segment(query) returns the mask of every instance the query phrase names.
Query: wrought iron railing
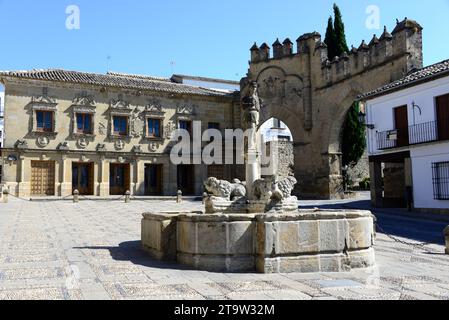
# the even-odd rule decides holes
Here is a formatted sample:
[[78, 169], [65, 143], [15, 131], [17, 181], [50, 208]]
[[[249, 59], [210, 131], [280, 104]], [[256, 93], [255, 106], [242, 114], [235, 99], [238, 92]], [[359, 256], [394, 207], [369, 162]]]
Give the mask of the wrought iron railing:
[[379, 150], [383, 150], [430, 142], [441, 140], [446, 140], [447, 138], [441, 134], [439, 138], [439, 130], [444, 132], [442, 125], [444, 124], [439, 125], [436, 121], [432, 121], [411, 126], [407, 128], [387, 131], [377, 133], [377, 145]]

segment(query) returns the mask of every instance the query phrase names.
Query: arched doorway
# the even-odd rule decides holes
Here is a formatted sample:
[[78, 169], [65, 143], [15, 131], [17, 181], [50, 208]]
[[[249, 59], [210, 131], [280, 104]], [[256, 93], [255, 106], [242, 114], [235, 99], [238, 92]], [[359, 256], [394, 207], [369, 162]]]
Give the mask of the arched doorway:
[[270, 165], [274, 164], [268, 171], [267, 167], [270, 166], [266, 164], [262, 164], [262, 174], [265, 175], [275, 174], [281, 177], [294, 176], [295, 172], [294, 168], [295, 164], [293, 137], [291, 131], [287, 125], [279, 119], [275, 118], [270, 118], [261, 125], [260, 132], [263, 142], [266, 146], [266, 154], [270, 156], [273, 162], [270, 161]]

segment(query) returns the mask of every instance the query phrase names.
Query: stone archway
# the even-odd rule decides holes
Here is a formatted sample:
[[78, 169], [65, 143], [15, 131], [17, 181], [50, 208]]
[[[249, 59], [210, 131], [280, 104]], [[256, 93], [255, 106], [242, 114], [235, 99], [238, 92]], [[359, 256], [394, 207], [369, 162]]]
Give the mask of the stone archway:
[[[289, 127], [279, 119], [275, 118], [271, 118], [260, 125], [260, 134], [262, 135], [268, 157], [270, 161], [270, 168], [267, 164], [262, 166], [262, 176], [276, 174], [279, 178], [293, 176], [295, 175], [294, 166], [295, 162], [293, 145], [294, 141]], [[267, 172], [264, 174], [265, 169]]]
[[295, 156], [295, 176], [298, 181], [298, 194], [301, 198], [324, 199], [336, 198], [342, 196], [341, 153], [341, 133], [347, 112], [358, 95], [373, 90], [402, 77], [414, 68], [422, 68], [422, 28], [415, 22], [407, 20], [396, 27], [392, 35], [384, 34], [380, 41], [352, 50], [346, 55], [332, 61], [328, 60], [327, 48], [322, 41], [320, 34], [315, 32], [302, 35], [297, 41], [297, 52], [293, 52], [292, 43], [287, 39], [281, 47], [276, 41], [272, 58], [269, 46], [265, 44], [260, 47], [255, 46], [251, 47], [251, 59], [247, 77], [241, 80], [247, 82], [256, 81], [260, 88], [259, 95], [263, 101], [262, 122], [274, 117], [284, 121], [293, 132]]

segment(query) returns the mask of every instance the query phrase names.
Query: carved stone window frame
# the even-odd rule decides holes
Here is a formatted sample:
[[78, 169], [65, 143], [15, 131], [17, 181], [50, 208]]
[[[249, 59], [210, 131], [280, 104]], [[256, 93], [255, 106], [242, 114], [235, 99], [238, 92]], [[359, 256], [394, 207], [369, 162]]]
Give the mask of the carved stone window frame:
[[[143, 111], [144, 126], [144, 130], [143, 137], [148, 140], [155, 141], [163, 141], [165, 137], [164, 132], [165, 132], [164, 127], [165, 113], [161, 108], [155, 109], [149, 109], [148, 106], [144, 112]], [[160, 120], [160, 135], [159, 137], [149, 136], [148, 120], [151, 119]]]
[[[109, 113], [109, 125], [108, 136], [112, 139], [131, 139], [131, 132], [130, 134], [131, 126], [131, 121], [133, 110], [130, 106], [129, 102], [123, 100], [120, 94], [118, 100], [113, 100], [110, 102]], [[127, 135], [118, 135], [114, 133], [114, 117], [127, 117]]]
[[182, 105], [177, 107], [176, 112], [176, 127], [180, 129], [180, 121], [189, 121], [193, 123], [196, 119], [196, 114], [195, 112], [196, 106]]
[[[31, 111], [32, 109], [31, 129], [32, 133], [38, 135], [53, 136], [57, 135], [56, 129], [57, 119], [57, 105], [56, 103], [38, 102], [32, 102], [32, 104]], [[37, 125], [37, 113], [38, 111], [47, 112], [52, 112], [52, 130], [51, 132], [38, 130]]]
[[[72, 135], [75, 137], [95, 137], [96, 133], [96, 107], [94, 106], [87, 106], [73, 105], [72, 108]], [[87, 114], [91, 115], [91, 133], [81, 133], [77, 131], [77, 115], [80, 114]]]

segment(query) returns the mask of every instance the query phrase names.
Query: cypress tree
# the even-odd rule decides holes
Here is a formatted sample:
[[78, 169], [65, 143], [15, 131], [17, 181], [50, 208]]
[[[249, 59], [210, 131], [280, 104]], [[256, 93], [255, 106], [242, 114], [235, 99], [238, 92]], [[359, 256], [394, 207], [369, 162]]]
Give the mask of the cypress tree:
[[363, 155], [366, 147], [365, 130], [365, 126], [359, 122], [359, 114], [360, 110], [359, 103], [355, 102], [351, 107], [348, 112], [344, 126], [342, 140], [342, 156], [343, 166], [352, 166], [358, 162]]
[[328, 50], [328, 59], [331, 60], [336, 56], [335, 51], [335, 46], [336, 48], [335, 41], [335, 36], [333, 18], [329, 16], [328, 23], [324, 42], [327, 46]]
[[334, 49], [335, 51], [335, 55], [340, 56], [345, 52], [348, 52], [349, 50], [346, 40], [345, 31], [345, 27], [343, 21], [341, 12], [339, 8], [335, 3], [334, 5], [334, 14], [335, 18], [334, 23], [334, 29], [335, 45]]

